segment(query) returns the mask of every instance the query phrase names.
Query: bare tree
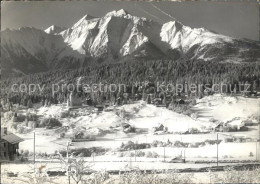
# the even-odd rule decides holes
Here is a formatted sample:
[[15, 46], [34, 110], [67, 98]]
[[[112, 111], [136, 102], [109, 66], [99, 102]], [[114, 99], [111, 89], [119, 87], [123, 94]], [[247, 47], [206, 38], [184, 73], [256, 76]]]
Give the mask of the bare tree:
[[73, 159], [70, 166], [71, 168], [71, 170], [70, 174], [72, 178], [76, 183], [77, 184], [82, 181], [83, 175], [87, 173], [87, 172], [91, 172], [91, 167], [88, 163], [87, 165], [83, 159], [78, 160], [74, 159]]
[[[53, 180], [58, 179], [55, 177], [50, 178], [47, 173], [46, 165], [41, 165], [34, 171], [36, 172], [30, 173], [24, 173], [18, 178], [13, 179], [13, 183], [17, 183], [17, 181], [24, 183], [33, 184], [59, 184]], [[32, 169], [34, 169], [33, 167]]]
[[68, 143], [67, 148], [67, 152], [66, 157], [63, 157], [60, 153], [60, 160], [61, 162], [65, 167], [66, 172], [67, 170], [68, 182], [70, 184], [70, 178], [72, 178], [75, 182], [77, 184], [82, 181], [83, 177], [83, 175], [87, 173], [87, 172], [91, 172], [91, 169], [92, 165], [86, 163], [82, 158], [77, 160], [77, 159], [73, 157], [73, 153], [69, 154], [69, 149], [70, 143]]

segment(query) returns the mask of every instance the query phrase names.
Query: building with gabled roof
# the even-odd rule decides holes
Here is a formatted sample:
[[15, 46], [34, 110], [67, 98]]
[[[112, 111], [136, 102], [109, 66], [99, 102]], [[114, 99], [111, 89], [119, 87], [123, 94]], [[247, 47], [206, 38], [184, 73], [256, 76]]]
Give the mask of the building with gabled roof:
[[16, 135], [8, 131], [6, 127], [2, 127], [4, 128], [1, 128], [1, 132], [0, 147], [0, 160], [3, 161], [12, 161], [16, 159], [18, 155], [19, 143], [25, 140]]

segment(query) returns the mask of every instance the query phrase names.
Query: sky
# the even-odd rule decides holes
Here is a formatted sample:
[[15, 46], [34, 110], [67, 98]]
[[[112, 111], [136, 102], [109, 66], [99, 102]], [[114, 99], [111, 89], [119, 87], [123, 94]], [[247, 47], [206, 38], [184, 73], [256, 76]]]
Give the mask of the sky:
[[124, 9], [133, 15], [149, 18], [161, 23], [165, 23], [172, 20], [176, 19], [185, 25], [194, 28], [204, 27], [213, 31], [229, 36], [237, 38], [245, 38], [255, 40], [259, 40], [259, 8], [256, 2], [252, 1], [248, 2], [231, 1], [227, 2], [222, 1], [220, 2], [201, 2], [181, 2], [159, 1], [161, 2], [127, 1], [123, 2], [117, 1], [33, 1], [14, 1], [10, 2], [1, 2], [1, 29], [3, 30], [7, 28], [14, 29], [21, 27], [35, 27], [41, 29], [45, 29], [51, 25], [55, 25], [63, 27], [70, 27], [86, 14], [98, 17], [104, 16], [108, 12], [115, 10]]

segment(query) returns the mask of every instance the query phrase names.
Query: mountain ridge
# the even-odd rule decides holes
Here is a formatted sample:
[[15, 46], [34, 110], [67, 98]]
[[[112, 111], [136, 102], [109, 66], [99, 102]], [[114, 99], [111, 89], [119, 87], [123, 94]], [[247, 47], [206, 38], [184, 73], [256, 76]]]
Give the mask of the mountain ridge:
[[[192, 28], [184, 25], [180, 22], [176, 20], [161, 24], [149, 19], [132, 15], [122, 9], [109, 12], [102, 17], [94, 17], [87, 14], [69, 28], [63, 28], [53, 25], [43, 31], [35, 28], [21, 28], [18, 30], [9, 30], [1, 31], [1, 43], [3, 69], [4, 73], [12, 73], [27, 74], [58, 68], [80, 67], [85, 66], [91, 62], [110, 62], [131, 59], [153, 59], [166, 58], [175, 60], [184, 57], [188, 59], [222, 62], [232, 62], [236, 63], [247, 62], [260, 62], [260, 55], [258, 52], [260, 49], [260, 44], [253, 41], [236, 39], [213, 32], [203, 28]], [[24, 61], [19, 63], [20, 60]]]

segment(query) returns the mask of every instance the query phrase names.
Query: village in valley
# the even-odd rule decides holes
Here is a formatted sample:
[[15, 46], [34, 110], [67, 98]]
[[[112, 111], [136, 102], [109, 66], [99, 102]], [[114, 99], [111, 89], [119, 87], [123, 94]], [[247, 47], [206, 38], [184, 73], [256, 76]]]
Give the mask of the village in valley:
[[184, 1], [172, 1], [33, 1], [27, 2], [9, 1], [1, 1], [0, 111], [1, 115], [0, 148], [0, 183], [7, 184], [141, 184], [242, 183], [260, 183], [260, 48], [258, 23], [259, 1], [242, 2]]
[[113, 100], [104, 99], [101, 103], [95, 105], [89, 97], [71, 92], [63, 103], [53, 103], [47, 99], [35, 104], [29, 98], [25, 103], [16, 104], [9, 101], [2, 101], [1, 137], [3, 149], [1, 149], [2, 173], [8, 171], [6, 176], [17, 176], [25, 170], [33, 172], [34, 165], [43, 166], [48, 174], [67, 176], [68, 170], [60, 162], [61, 158], [66, 159], [69, 155], [70, 159], [82, 160], [90, 165], [89, 169], [96, 172], [105, 171], [112, 173], [123, 171], [130, 171], [136, 169], [151, 171], [177, 170], [184, 172], [189, 170], [196, 171], [219, 167], [259, 163], [260, 158], [259, 147], [259, 112], [260, 103], [259, 93], [253, 91], [246, 94], [231, 94], [203, 93], [200, 98], [182, 93], [175, 95], [154, 91], [154, 87], [148, 87], [144, 91], [140, 86], [134, 94], [124, 92]]

